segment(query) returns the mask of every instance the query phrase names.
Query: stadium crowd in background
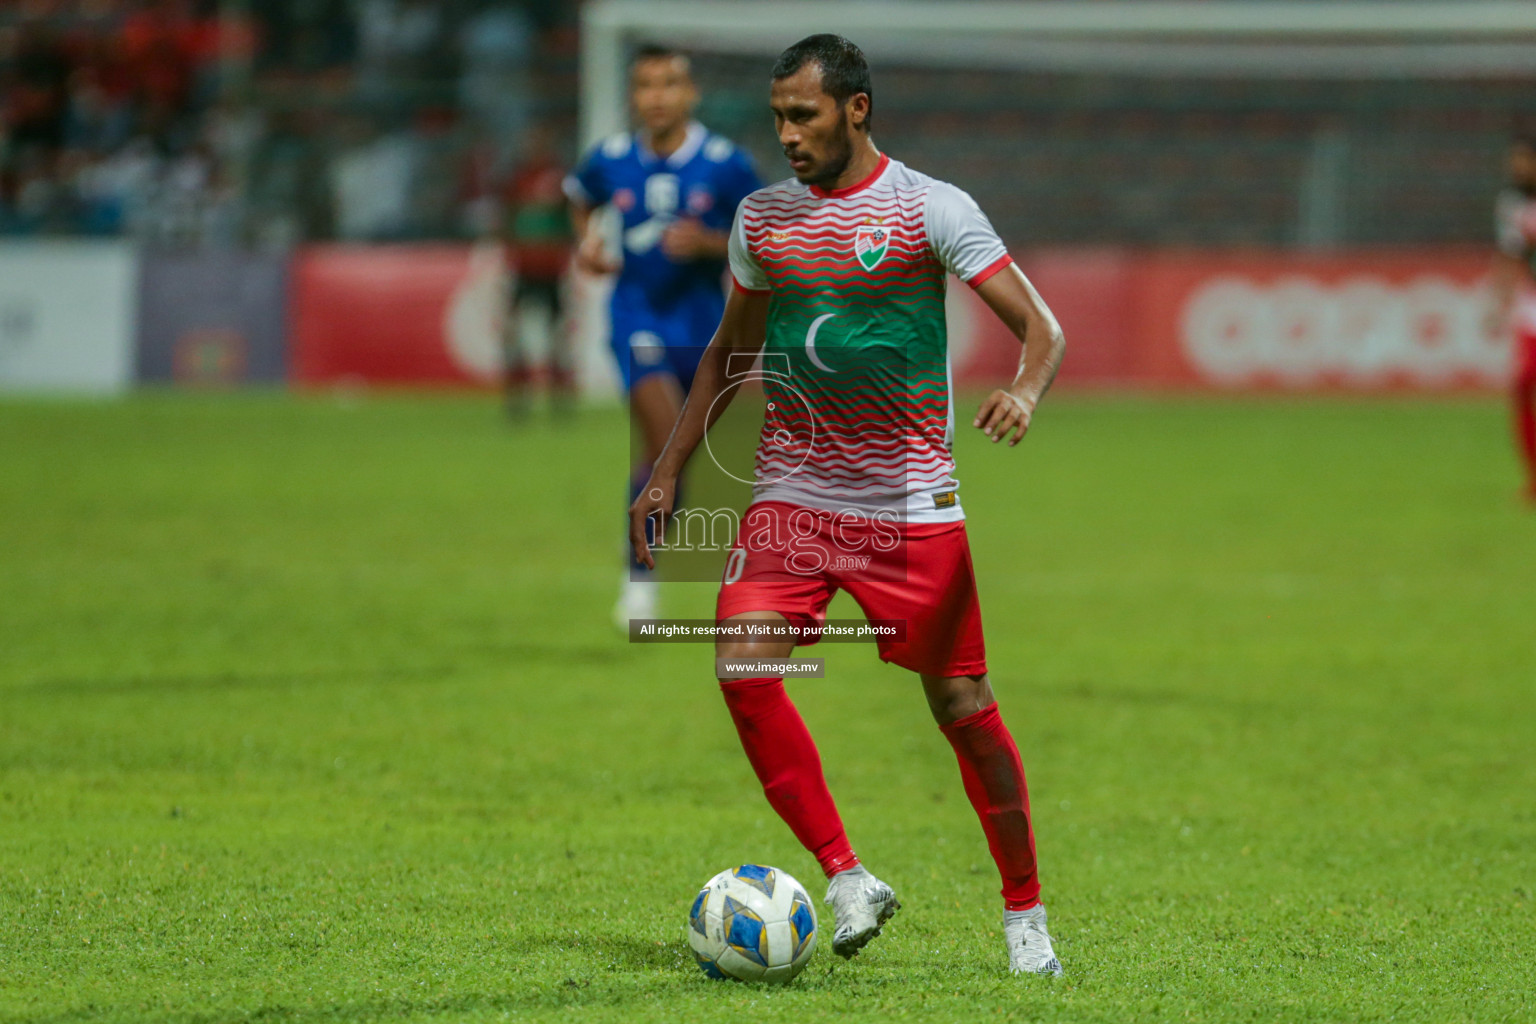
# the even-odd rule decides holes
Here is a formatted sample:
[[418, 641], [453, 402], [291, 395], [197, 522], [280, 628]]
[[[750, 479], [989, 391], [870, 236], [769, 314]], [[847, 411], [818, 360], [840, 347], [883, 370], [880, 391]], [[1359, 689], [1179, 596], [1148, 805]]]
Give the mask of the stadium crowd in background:
[[[468, 194], [476, 149], [491, 148], [499, 175], [512, 167], [529, 119], [551, 121], [566, 160], [576, 151], [578, 1], [560, 0], [8, 0], [0, 5], [0, 234], [125, 234], [149, 240], [268, 246], [303, 240], [459, 238], [474, 234], [494, 189]], [[887, 108], [904, 112], [896, 142], [915, 159], [952, 162], [1006, 239], [1031, 245], [1249, 246], [1319, 248], [1375, 245], [1484, 244], [1488, 231], [1487, 195], [1499, 184], [1501, 156], [1512, 126], [1529, 113], [1529, 81], [1522, 75], [1312, 78], [1285, 76], [1152, 76], [1109, 70], [942, 66], [917, 60], [895, 76]], [[778, 158], [771, 138], [757, 123], [760, 79], [750, 59], [723, 51], [692, 54], [708, 103], [700, 119], [740, 141], [760, 162]]]
[[[312, 239], [393, 240], [488, 234], [487, 205], [497, 202], [533, 121], [551, 119], [562, 141], [574, 132], [574, 7], [554, 2], [491, 3], [484, 0], [256, 0], [239, 6], [199, 0], [31, 0], [0, 9], [0, 235], [130, 236], [158, 244], [281, 245]], [[473, 173], [488, 153], [491, 173]]]

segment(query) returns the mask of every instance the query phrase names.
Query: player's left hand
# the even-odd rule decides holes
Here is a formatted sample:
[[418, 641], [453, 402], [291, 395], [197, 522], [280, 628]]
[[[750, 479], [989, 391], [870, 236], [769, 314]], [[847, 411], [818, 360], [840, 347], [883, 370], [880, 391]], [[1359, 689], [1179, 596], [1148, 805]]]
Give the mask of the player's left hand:
[[1009, 442], [1010, 447], [1015, 446], [1025, 437], [1031, 421], [1033, 405], [1004, 389], [996, 389], [984, 400], [973, 422], [973, 426], [982, 430], [995, 443], [1013, 434]]
[[682, 218], [670, 224], [662, 235], [661, 244], [663, 251], [670, 259], [680, 262], [696, 260], [708, 255], [710, 243], [714, 234], [704, 227], [699, 220], [692, 218]]

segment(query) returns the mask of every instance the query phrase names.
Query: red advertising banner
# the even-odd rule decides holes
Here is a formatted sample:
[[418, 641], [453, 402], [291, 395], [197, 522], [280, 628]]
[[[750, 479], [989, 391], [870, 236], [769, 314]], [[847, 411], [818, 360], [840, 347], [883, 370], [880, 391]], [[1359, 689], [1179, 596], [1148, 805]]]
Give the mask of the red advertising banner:
[[296, 256], [292, 281], [291, 367], [294, 381], [304, 384], [360, 383], [430, 385], [485, 385], [496, 381], [501, 363], [500, 341], [506, 291], [506, 270], [498, 248], [457, 245], [401, 245], [393, 246], [308, 246]]
[[[1332, 255], [1249, 252], [1134, 253], [1126, 251], [1040, 251], [1022, 256], [1019, 264], [1058, 315], [1070, 344], [1061, 383], [1188, 388], [1387, 391], [1484, 389], [1502, 386], [1509, 368], [1509, 337], [1486, 332], [1488, 252], [1477, 249], [1354, 251]], [[1007, 379], [1018, 359], [1018, 345], [975, 296], [960, 288], [952, 307], [955, 378], [973, 385]]]
[[[1502, 387], [1508, 375], [1510, 340], [1486, 333], [1488, 252], [1479, 248], [1350, 251], [1326, 255], [1253, 251], [1144, 252], [1114, 249], [1040, 250], [1021, 252], [1019, 264], [1057, 314], [1069, 340], [1061, 385], [1241, 390], [1445, 391]], [[295, 381], [306, 384], [345, 383], [487, 386], [499, 376], [507, 278], [500, 252], [495, 246], [309, 246], [295, 258], [290, 362]], [[1020, 346], [970, 289], [953, 283], [948, 304], [952, 369], [956, 382], [972, 387], [1008, 381], [1017, 366]], [[595, 322], [583, 334], [587, 362], [608, 361], [605, 326]]]

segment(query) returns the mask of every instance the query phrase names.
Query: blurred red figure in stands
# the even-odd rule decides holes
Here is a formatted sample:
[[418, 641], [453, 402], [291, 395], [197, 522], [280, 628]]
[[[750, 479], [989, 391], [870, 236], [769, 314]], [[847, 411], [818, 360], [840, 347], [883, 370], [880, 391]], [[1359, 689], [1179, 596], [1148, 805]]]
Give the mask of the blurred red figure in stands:
[[526, 411], [527, 393], [535, 375], [527, 356], [523, 334], [529, 309], [539, 307], [547, 317], [548, 357], [547, 372], [553, 410], [568, 414], [574, 406], [574, 363], [570, 333], [564, 316], [563, 283], [571, 255], [572, 231], [562, 182], [567, 169], [555, 157], [552, 135], [546, 126], [534, 128], [523, 160], [511, 171], [504, 188], [504, 231], [515, 276], [504, 336], [506, 385], [509, 412], [518, 417]]
[[1536, 272], [1536, 136], [1520, 136], [1511, 145], [1508, 158], [1509, 184], [1499, 194], [1496, 206], [1497, 253], [1493, 273], [1493, 304], [1489, 326], [1490, 332], [1513, 331], [1516, 343], [1516, 370], [1512, 396], [1516, 435], [1526, 471], [1525, 498], [1536, 504], [1536, 280], [1532, 277]]

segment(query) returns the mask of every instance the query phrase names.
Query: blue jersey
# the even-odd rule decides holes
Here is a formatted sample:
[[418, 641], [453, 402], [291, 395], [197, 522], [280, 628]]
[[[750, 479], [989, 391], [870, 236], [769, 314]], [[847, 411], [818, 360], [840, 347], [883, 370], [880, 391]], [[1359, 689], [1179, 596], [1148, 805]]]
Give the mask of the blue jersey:
[[[627, 383], [632, 383], [627, 354], [630, 349], [654, 346], [701, 349], [707, 344], [722, 315], [725, 260], [674, 261], [661, 250], [661, 237], [669, 225], [682, 218], [697, 218], [705, 228], [728, 233], [739, 201], [762, 185], [748, 154], [696, 122], [689, 125], [683, 144], [664, 160], [649, 150], [641, 134], [615, 134], [589, 152], [566, 180], [566, 191], [573, 200], [590, 207], [612, 205], [622, 217], [623, 267], [616, 280], [612, 301], [612, 341]], [[636, 352], [637, 371], [651, 365], [662, 368], [660, 358]], [[693, 373], [689, 366], [671, 367], [686, 384]]]
[[748, 156], [728, 140], [712, 133], [696, 122], [689, 125], [683, 144], [664, 160], [650, 151], [641, 136], [627, 133], [612, 136], [589, 152], [567, 179], [566, 188], [572, 198], [590, 207], [612, 205], [623, 216], [623, 267], [615, 286], [620, 290], [642, 290], [649, 305], [660, 311], [697, 292], [721, 293], [725, 260], [674, 262], [659, 247], [662, 235], [669, 224], [685, 216], [699, 219], [707, 229], [729, 232], [739, 201], [762, 185]]

